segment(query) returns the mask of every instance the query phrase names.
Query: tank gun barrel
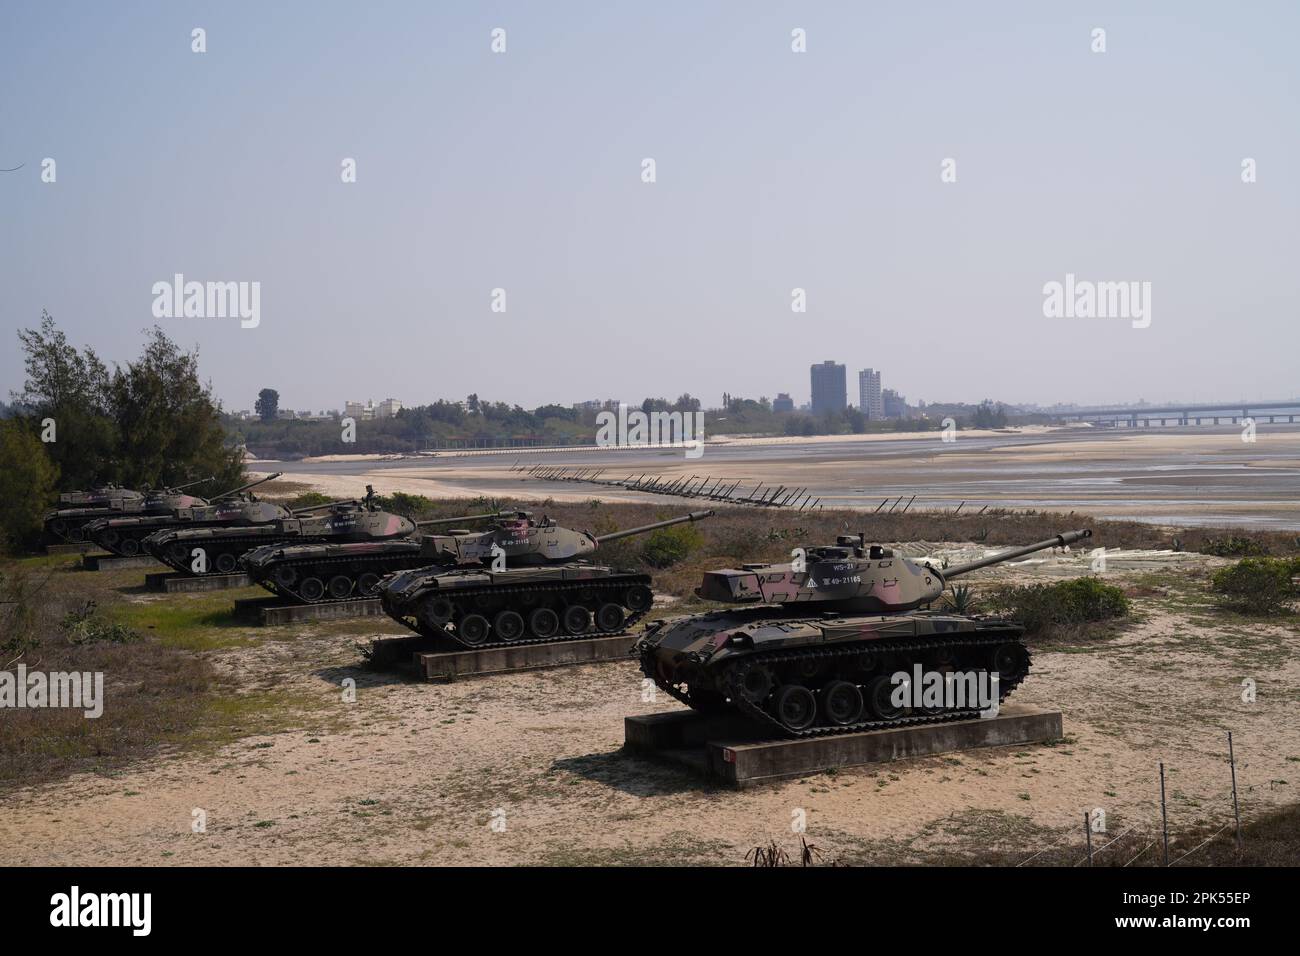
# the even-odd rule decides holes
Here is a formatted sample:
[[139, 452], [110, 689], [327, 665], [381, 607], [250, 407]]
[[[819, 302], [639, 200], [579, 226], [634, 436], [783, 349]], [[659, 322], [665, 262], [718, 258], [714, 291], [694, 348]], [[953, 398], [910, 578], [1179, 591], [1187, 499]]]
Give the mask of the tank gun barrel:
[[595, 541], [600, 544], [651, 531], [687, 522], [694, 522], [713, 516], [716, 511], [708, 510], [706, 511], [694, 512], [674, 518], [646, 525], [614, 532], [596, 537]]
[[317, 504], [304, 506], [290, 510], [290, 513], [295, 515], [332, 507], [350, 502], [356, 501], [356, 499], [338, 499], [340, 500], [328, 501]]
[[1093, 533], [1089, 528], [1075, 531], [1066, 532], [1036, 543], [1000, 552], [978, 560], [943, 569], [939, 572], [945, 580], [950, 579], [995, 564], [1010, 560], [1052, 547], [1063, 547], [1091, 537]]
[[216, 496], [217, 500], [230, 497], [248, 490], [256, 486], [275, 479], [283, 475], [283, 472], [276, 472], [240, 486]]
[[178, 486], [168, 488], [167, 491], [172, 492], [178, 492], [213, 480], [212, 476], [191, 482]]
[[428, 519], [415, 522], [417, 527], [423, 527], [439, 525], [453, 524], [459, 522], [463, 522], [479, 520], [484, 520], [498, 517], [498, 512], [487, 513], [447, 518], [432, 519]]

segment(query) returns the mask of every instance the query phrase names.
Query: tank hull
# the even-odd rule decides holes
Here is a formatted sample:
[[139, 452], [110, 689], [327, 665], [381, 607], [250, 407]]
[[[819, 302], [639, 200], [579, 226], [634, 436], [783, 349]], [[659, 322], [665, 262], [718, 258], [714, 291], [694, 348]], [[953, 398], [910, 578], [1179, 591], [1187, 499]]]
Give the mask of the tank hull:
[[705, 614], [653, 624], [634, 647], [644, 674], [676, 699], [700, 711], [733, 710], [783, 736], [809, 737], [975, 717], [1006, 698], [1028, 674], [1030, 659], [1021, 627], [1014, 623], [924, 612], [874, 615], [828, 613], [809, 617], [808, 610], [770, 605]]
[[[143, 542], [145, 550], [162, 562], [178, 572], [190, 576], [237, 573], [240, 569], [239, 562], [243, 555], [261, 546], [320, 541], [320, 537], [305, 537], [296, 535], [275, 525], [211, 528], [164, 529], [150, 535]], [[203, 571], [195, 570], [195, 548], [204, 551]]]
[[387, 614], [417, 633], [448, 645], [474, 649], [578, 639], [622, 633], [644, 616], [654, 602], [648, 574], [578, 562], [557, 565], [516, 567], [495, 571], [480, 566], [449, 569], [424, 567], [390, 576], [378, 588], [382, 604]]
[[375, 590], [384, 575], [425, 564], [426, 559], [421, 556], [419, 543], [406, 537], [374, 542], [335, 543], [325, 542], [262, 545], [243, 554], [238, 563], [254, 582], [276, 595], [292, 603], [311, 604], [375, 596]]

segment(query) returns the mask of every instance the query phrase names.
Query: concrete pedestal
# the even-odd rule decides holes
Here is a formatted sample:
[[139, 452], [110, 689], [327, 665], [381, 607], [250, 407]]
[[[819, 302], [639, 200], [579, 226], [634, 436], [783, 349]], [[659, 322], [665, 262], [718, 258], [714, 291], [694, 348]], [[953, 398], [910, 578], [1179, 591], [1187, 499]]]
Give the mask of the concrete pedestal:
[[1013, 704], [1003, 707], [996, 717], [906, 726], [857, 733], [800, 739], [770, 738], [767, 730], [733, 713], [716, 717], [683, 711], [625, 718], [625, 748], [678, 763], [713, 781], [741, 787], [769, 781], [878, 762], [987, 747], [1022, 745], [1058, 739], [1063, 735], [1061, 712]]

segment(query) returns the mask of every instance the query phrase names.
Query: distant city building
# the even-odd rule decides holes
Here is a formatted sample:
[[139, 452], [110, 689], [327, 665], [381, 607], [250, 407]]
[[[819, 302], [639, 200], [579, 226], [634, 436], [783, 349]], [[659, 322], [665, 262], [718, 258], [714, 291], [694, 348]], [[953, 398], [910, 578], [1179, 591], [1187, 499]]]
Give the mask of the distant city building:
[[881, 388], [881, 373], [869, 368], [859, 372], [859, 387], [860, 397], [859, 408], [868, 420], [880, 420], [885, 418], [885, 413]]
[[277, 409], [276, 416], [277, 420], [292, 420], [296, 418], [296, 413], [290, 409]]
[[367, 420], [372, 420], [375, 416], [375, 408], [372, 401], [368, 400], [364, 405], [360, 402], [350, 401], [345, 402], [344, 416], [358, 421]]
[[380, 418], [390, 418], [395, 416], [403, 407], [401, 401], [391, 398], [387, 398], [378, 405], [375, 411], [375, 417]]
[[792, 412], [795, 406], [791, 396], [787, 393], [778, 393], [772, 404], [773, 412]]
[[828, 411], [834, 412], [843, 411], [847, 406], [846, 370], [844, 365], [828, 360], [810, 367], [811, 389], [811, 409], [814, 414], [819, 415]]
[[905, 397], [901, 395], [892, 389], [883, 389], [882, 398], [885, 417], [895, 419], [907, 417], [907, 407]]

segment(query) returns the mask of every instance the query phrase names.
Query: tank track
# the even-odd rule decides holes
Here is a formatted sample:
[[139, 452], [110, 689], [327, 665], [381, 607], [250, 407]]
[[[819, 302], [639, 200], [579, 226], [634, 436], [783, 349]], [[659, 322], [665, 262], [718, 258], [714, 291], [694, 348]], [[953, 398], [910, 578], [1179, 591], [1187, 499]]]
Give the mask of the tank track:
[[[1027, 677], [1031, 661], [1028, 650], [1017, 632], [1006, 631], [981, 637], [971, 636], [963, 638], [931, 638], [907, 641], [889, 640], [857, 642], [844, 647], [774, 651], [747, 656], [743, 660], [774, 664], [817, 658], [827, 661], [859, 655], [865, 649], [881, 653], [914, 655], [919, 652], [945, 648], [957, 650], [984, 647], [994, 647], [1013, 641], [1026, 649], [1026, 664], [1024, 673], [1012, 681], [999, 680], [999, 704]], [[789, 728], [757, 704], [743, 699], [731, 699], [731, 704], [740, 712], [759, 723], [772, 728], [784, 736], [798, 739], [829, 736], [895, 727], [947, 722], [980, 716], [977, 708], [954, 709], [932, 714], [913, 713], [890, 719], [874, 719], [841, 726], [814, 726], [800, 731]], [[656, 680], [656, 684], [680, 702], [694, 708], [688, 693]]]
[[[382, 578], [385, 574], [420, 566], [417, 564], [382, 567], [383, 563], [412, 558], [421, 561], [417, 553], [409, 556], [387, 555], [379, 554], [307, 559], [300, 562], [289, 561], [268, 567], [265, 577], [255, 579], [256, 583], [272, 593], [305, 604], [316, 605], [368, 598], [377, 596], [351, 593], [345, 598], [332, 598], [327, 592], [320, 598], [313, 601], [303, 597], [293, 589], [283, 587], [275, 582], [273, 577], [275, 567], [288, 565], [299, 571], [299, 582], [308, 577], [320, 577], [328, 587], [328, 571], [322, 574], [305, 574], [302, 569], [366, 565], [373, 567], [362, 567], [359, 573], [374, 572]], [[302, 540], [294, 539], [293, 544], [302, 544]]]
[[[186, 545], [187, 557], [179, 563], [172, 561], [167, 549], [177, 542], [171, 542], [166, 546], [158, 549], [161, 553], [148, 552], [173, 569], [188, 576], [201, 577], [224, 573], [216, 570], [214, 554], [228, 553], [233, 551], [236, 557], [236, 568], [232, 573], [240, 573], [238, 558], [248, 551], [260, 546], [281, 543], [267, 540], [264, 536], [245, 536], [238, 538], [232, 537], [208, 540], [220, 547], [215, 547], [196, 541]], [[195, 547], [203, 547], [208, 554], [208, 562], [209, 570], [202, 575], [196, 574], [190, 570], [188, 556]], [[287, 539], [293, 544], [309, 543], [314, 539], [304, 538]]]
[[[466, 643], [452, 632], [440, 627], [434, 628], [420, 621], [413, 614], [393, 618], [422, 636], [450, 641], [463, 648], [473, 650], [529, 645], [616, 635], [624, 633], [648, 613], [654, 604], [641, 611], [630, 610], [619, 600], [618, 605], [624, 608], [626, 615], [621, 626], [614, 630], [602, 630], [597, 628], [593, 617], [590, 628], [579, 634], [568, 634], [561, 631], [549, 638], [527, 637], [509, 641], [488, 640], [478, 644]], [[634, 575], [595, 580], [591, 579], [565, 584], [489, 585], [450, 592], [446, 595], [453, 600], [470, 599], [478, 595], [498, 595], [548, 592], [559, 593], [589, 589], [612, 591], [621, 591], [638, 583], [650, 587], [649, 581], [638, 581], [644, 575]]]

